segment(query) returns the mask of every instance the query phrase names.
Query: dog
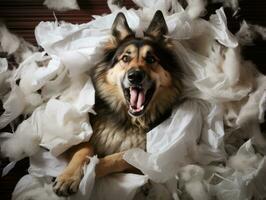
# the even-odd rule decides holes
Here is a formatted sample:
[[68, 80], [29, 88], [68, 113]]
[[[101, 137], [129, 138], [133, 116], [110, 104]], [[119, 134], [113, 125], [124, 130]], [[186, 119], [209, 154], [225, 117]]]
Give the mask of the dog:
[[175, 44], [169, 37], [165, 37], [168, 33], [167, 25], [161, 11], [157, 11], [148, 27], [141, 38], [136, 37], [130, 28], [123, 13], [117, 14], [111, 29], [112, 35], [109, 41], [104, 44], [102, 49], [103, 55], [100, 62], [93, 68], [92, 77], [96, 92], [95, 110], [98, 115], [91, 115], [90, 120], [93, 130], [93, 134], [89, 142], [80, 144], [70, 149], [70, 160], [68, 165], [62, 173], [56, 179], [53, 186], [54, 192], [60, 196], [67, 196], [76, 192], [83, 175], [83, 167], [85, 163], [89, 162], [88, 157], [97, 154], [100, 159], [96, 167], [96, 177], [101, 177], [118, 172], [133, 171], [137, 172], [135, 168], [123, 160], [123, 155], [126, 150], [137, 147], [145, 150], [146, 142], [146, 133], [164, 120], [170, 115], [172, 108], [179, 104], [182, 91], [182, 70], [173, 49]]

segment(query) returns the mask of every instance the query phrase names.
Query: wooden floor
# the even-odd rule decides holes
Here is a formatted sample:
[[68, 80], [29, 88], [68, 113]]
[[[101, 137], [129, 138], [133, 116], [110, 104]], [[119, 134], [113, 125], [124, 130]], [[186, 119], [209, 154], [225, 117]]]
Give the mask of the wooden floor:
[[[58, 20], [62, 20], [74, 23], [85, 23], [91, 20], [93, 15], [97, 15], [110, 12], [108, 8], [105, 0], [78, 0], [81, 10], [76, 11], [60, 12], [48, 10], [45, 6], [42, 5], [43, 0], [0, 0], [0, 18], [12, 32], [21, 36], [31, 43], [36, 44], [34, 33], [35, 26], [41, 21], [54, 21], [54, 12]], [[227, 11], [229, 21], [228, 24], [231, 31], [236, 32], [239, 27], [239, 21], [245, 19], [249, 22], [266, 26], [266, 0], [241, 0], [241, 9], [238, 20], [230, 17], [230, 11]], [[28, 160], [26, 159], [19, 162], [15, 168], [6, 176], [0, 179], [0, 200], [7, 200], [11, 198], [11, 194], [14, 188], [15, 184], [27, 171]], [[250, 59], [257, 64], [260, 70], [266, 74], [266, 42], [258, 41], [255, 45], [244, 49], [243, 54], [247, 59]], [[220, 5], [208, 6], [209, 14], [213, 12]], [[0, 170], [9, 162], [1, 160], [0, 165]], [[128, 0], [124, 2], [127, 7], [132, 7], [133, 3]]]

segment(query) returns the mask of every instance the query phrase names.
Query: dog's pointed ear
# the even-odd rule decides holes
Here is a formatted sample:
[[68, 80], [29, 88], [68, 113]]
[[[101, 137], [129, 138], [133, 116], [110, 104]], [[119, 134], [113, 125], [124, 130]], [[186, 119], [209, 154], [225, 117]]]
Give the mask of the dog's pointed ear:
[[112, 28], [112, 34], [116, 39], [120, 41], [126, 38], [127, 36], [132, 35], [134, 34], [132, 30], [130, 28], [127, 22], [125, 15], [121, 12], [119, 13], [118, 13], [113, 23]]
[[165, 35], [169, 32], [168, 31], [167, 25], [162, 12], [159, 10], [157, 10], [148, 28], [147, 29], [144, 34], [148, 36], [152, 37], [159, 40], [160, 39], [162, 39], [164, 35]]

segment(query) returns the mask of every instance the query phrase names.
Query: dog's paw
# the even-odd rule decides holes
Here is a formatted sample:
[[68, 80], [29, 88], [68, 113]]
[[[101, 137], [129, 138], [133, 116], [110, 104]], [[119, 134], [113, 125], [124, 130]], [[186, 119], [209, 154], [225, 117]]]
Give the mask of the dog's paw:
[[68, 196], [72, 194], [77, 192], [79, 187], [80, 182], [83, 176], [82, 169], [78, 170], [75, 170], [77, 171], [71, 173], [67, 172], [65, 172], [58, 176], [55, 180], [53, 184], [53, 189], [55, 193], [59, 196]]

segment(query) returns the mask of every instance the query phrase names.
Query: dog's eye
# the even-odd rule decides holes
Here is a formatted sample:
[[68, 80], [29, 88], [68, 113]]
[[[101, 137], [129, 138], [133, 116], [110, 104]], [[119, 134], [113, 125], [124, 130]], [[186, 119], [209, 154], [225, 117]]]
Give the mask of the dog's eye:
[[128, 55], [124, 55], [122, 58], [123, 62], [128, 63], [130, 61], [130, 57]]
[[149, 57], [145, 57], [147, 58], [145, 59], [148, 64], [152, 64], [156, 61], [154, 57], [150, 56]]

